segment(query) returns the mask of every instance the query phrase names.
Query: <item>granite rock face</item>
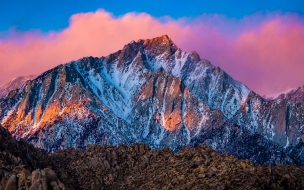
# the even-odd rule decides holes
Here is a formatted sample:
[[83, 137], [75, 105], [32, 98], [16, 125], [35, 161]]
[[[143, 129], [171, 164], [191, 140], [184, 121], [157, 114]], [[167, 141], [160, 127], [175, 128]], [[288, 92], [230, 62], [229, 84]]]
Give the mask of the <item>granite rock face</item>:
[[35, 79], [27, 82], [21, 88], [11, 92], [4, 98], [0, 99], [0, 123], [12, 133], [15, 138], [24, 138], [35, 146], [51, 152], [64, 148], [71, 147], [84, 148], [89, 144], [115, 145], [124, 144], [128, 145], [138, 142], [146, 143], [152, 148], [161, 148], [167, 145], [176, 152], [185, 145], [196, 146], [204, 142], [219, 152], [226, 152], [240, 158], [249, 159], [256, 163], [265, 164], [292, 163], [303, 165], [304, 161], [302, 128], [304, 119], [302, 112], [304, 108], [302, 103], [293, 103], [289, 100], [283, 99], [267, 100], [233, 79], [221, 69], [200, 58], [196, 52], [184, 52], [177, 47], [167, 35], [152, 39], [133, 41], [120, 50], [108, 56], [99, 58], [87, 57], [58, 66], [42, 74]]
[[21, 167], [23, 166], [19, 166], [14, 168], [14, 169], [11, 173], [7, 174], [2, 178], [0, 186], [0, 189], [9, 190], [23, 189], [26, 190], [64, 190], [66, 189], [63, 183], [60, 182], [57, 177], [54, 171], [48, 168], [45, 168], [42, 170], [37, 169], [32, 172], [24, 168]]

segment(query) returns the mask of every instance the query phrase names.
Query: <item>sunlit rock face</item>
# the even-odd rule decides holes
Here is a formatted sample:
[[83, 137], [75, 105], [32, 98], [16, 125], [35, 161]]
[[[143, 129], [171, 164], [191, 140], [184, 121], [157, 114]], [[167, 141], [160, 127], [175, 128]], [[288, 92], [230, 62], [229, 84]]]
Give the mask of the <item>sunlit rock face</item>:
[[194, 146], [203, 143], [210, 144], [216, 151], [229, 153], [241, 158], [250, 159], [257, 163], [267, 164], [284, 163], [294, 163], [303, 164], [302, 154], [296, 151], [304, 146], [298, 144], [303, 138], [291, 120], [291, 116], [298, 117], [303, 107], [297, 107], [298, 110], [291, 114], [293, 108], [288, 100], [266, 100], [250, 90], [244, 85], [234, 80], [221, 69], [210, 64], [207, 60], [201, 59], [196, 52], [184, 52], [177, 47], [167, 35], [152, 39], [134, 41], [124, 46], [123, 49], [107, 56], [98, 58], [87, 57], [61, 65], [40, 75], [34, 80], [29, 81], [20, 89], [11, 92], [4, 98], [0, 100], [0, 122], [6, 128], [17, 138], [24, 138], [37, 147], [50, 151], [70, 147], [85, 148], [87, 144], [108, 144], [115, 145], [139, 142], [145, 143], [154, 148], [168, 146], [177, 151], [185, 145]]

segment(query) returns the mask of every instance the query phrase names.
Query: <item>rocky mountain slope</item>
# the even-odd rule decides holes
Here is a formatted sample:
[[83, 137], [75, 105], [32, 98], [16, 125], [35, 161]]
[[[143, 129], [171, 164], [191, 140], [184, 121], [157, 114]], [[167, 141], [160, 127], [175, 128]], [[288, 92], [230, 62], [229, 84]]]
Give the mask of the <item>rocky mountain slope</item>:
[[232, 78], [221, 69], [210, 64], [207, 60], [201, 59], [196, 52], [184, 52], [177, 47], [167, 35], [152, 39], [134, 41], [124, 46], [122, 50], [101, 58], [87, 57], [61, 65], [38, 76], [35, 80], [29, 81], [20, 89], [11, 92], [4, 98], [0, 100], [0, 122], [17, 138], [24, 138], [37, 147], [50, 151], [70, 147], [85, 148], [87, 144], [118, 145], [122, 143], [129, 145], [135, 142], [142, 142], [153, 148], [168, 146], [177, 151], [185, 145], [196, 146], [204, 142], [219, 152], [225, 152], [244, 159], [251, 159], [254, 163], [266, 164], [289, 163], [304, 164], [303, 140], [302, 130], [304, 120], [302, 116], [303, 104], [293, 104], [288, 100], [275, 99], [270, 101], [263, 98]]
[[37, 76], [33, 75], [28, 75], [30, 76], [20, 76], [11, 80], [10, 81], [0, 85], [0, 98], [1, 98], [8, 94], [10, 91], [18, 89], [22, 87], [22, 86], [26, 81], [34, 79]]
[[170, 148], [158, 149], [152, 149], [147, 145], [137, 143], [130, 146], [122, 145], [117, 147], [111, 146], [89, 145], [86, 150], [69, 148], [64, 150], [60, 150], [53, 153], [47, 153], [37, 149], [30, 145], [24, 140], [16, 141], [7, 130], [0, 127], [0, 189], [40, 189], [45, 190], [52, 189], [56, 190], [65, 189], [175, 189], [179, 188], [182, 189], [302, 189], [304, 180], [304, 168], [292, 165], [264, 166], [256, 165], [248, 160], [239, 160], [232, 156], [225, 154], [220, 155], [206, 145], [200, 145], [195, 148], [183, 147], [176, 155]]

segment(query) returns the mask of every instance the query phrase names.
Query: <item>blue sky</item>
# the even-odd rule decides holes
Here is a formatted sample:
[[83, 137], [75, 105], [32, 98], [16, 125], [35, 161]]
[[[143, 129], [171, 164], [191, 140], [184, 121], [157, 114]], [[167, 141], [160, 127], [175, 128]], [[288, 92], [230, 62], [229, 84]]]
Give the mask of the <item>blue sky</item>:
[[200, 15], [214, 13], [223, 15], [229, 18], [235, 18], [240, 19], [245, 16], [253, 14], [257, 12], [268, 13], [266, 12], [278, 11], [283, 13], [290, 12], [298, 13], [300, 15], [304, 14], [304, 0], [257, 0], [253, 1], [239, 0], [232, 1], [190, 0], [160, 1], [162, 0], [142, 1], [144, 0], [138, 1], [130, 0], [126, 1], [108, 0], [54, 0], [50, 1], [42, 0], [32, 0], [28, 1], [22, 0], [0, 0], [1, 4], [0, 9], [0, 31], [8, 31], [12, 26], [15, 30], [24, 31], [31, 29], [38, 29], [42, 31], [59, 30], [68, 26], [68, 19], [73, 14], [81, 12], [90, 12], [95, 11], [100, 8], [112, 13], [116, 16], [123, 15], [129, 12], [145, 12], [155, 17], [169, 16], [176, 19], [183, 17], [196, 17]]

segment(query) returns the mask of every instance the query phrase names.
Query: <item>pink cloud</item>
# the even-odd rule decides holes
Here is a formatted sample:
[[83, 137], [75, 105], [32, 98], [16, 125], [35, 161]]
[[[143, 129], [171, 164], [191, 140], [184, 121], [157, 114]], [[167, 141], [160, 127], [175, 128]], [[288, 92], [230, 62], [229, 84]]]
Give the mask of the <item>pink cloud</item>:
[[226, 18], [219, 15], [206, 15], [193, 19], [184, 18], [176, 20], [167, 17], [161, 18], [155, 18], [145, 13], [129, 13], [120, 17], [115, 17], [102, 9], [95, 12], [74, 14], [71, 18], [69, 26], [61, 31], [51, 31], [45, 34], [36, 30], [23, 33], [12, 30], [8, 38], [0, 40], [0, 84], [16, 76], [32, 74], [38, 74], [57, 65], [86, 56], [94, 56], [98, 57], [107, 55], [120, 49], [126, 44], [133, 40], [151, 38], [165, 34], [169, 35], [180, 48], [186, 51], [194, 50], [198, 52], [202, 58], [210, 60], [214, 65], [219, 66], [236, 79], [242, 82], [260, 94], [269, 94], [284, 90], [288, 88], [304, 85], [304, 78], [301, 73], [304, 69], [304, 25], [300, 18], [292, 14], [275, 14], [264, 16], [260, 14], [251, 15], [239, 20]]
[[[287, 23], [285, 18], [277, 18], [265, 21], [257, 28], [255, 30], [243, 32], [231, 45], [231, 55], [234, 57], [222, 57], [228, 60], [226, 65], [222, 65], [224, 69], [240, 81], [242, 81], [254, 90], [261, 94], [270, 94], [282, 91], [292, 87], [296, 87], [304, 84], [304, 78], [302, 72], [304, 69], [304, 25], [299, 22], [294, 22], [290, 19]], [[214, 61], [222, 62], [221, 57]], [[228, 68], [232, 66], [238, 69]]]

